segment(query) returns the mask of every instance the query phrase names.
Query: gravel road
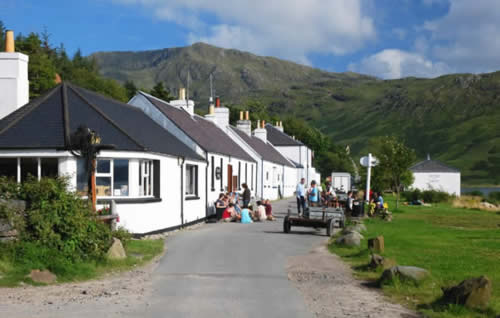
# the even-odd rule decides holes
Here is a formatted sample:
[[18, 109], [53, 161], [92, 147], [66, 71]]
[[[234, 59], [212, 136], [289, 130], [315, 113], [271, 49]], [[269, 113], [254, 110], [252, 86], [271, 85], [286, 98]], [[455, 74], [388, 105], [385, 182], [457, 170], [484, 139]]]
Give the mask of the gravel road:
[[386, 301], [378, 291], [364, 287], [352, 277], [350, 269], [335, 256], [326, 251], [327, 238], [322, 230], [293, 228], [290, 234], [282, 234], [282, 218], [289, 202], [281, 201], [273, 205], [278, 216], [278, 221], [252, 224], [207, 224], [190, 231], [180, 231], [168, 237], [166, 243], [168, 250], [164, 257], [142, 268], [126, 273], [105, 277], [101, 280], [75, 284], [65, 284], [43, 287], [0, 288], [0, 317], [22, 318], [27, 317], [55, 318], [60, 317], [275, 317], [416, 317], [414, 313]]

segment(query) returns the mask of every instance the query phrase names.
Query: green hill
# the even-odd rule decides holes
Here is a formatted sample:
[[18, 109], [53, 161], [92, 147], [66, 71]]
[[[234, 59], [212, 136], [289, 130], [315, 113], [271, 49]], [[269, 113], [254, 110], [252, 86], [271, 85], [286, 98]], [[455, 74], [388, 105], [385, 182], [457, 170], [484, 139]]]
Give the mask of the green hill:
[[200, 43], [188, 47], [138, 52], [102, 52], [94, 54], [103, 75], [120, 81], [133, 80], [138, 87], [151, 88], [157, 81], [164, 81], [172, 92], [185, 85], [188, 69], [191, 76], [190, 94], [199, 107], [206, 108], [209, 92], [209, 74], [213, 73], [216, 92], [227, 104], [239, 104], [255, 99], [264, 102], [270, 112], [284, 116], [302, 117], [328, 135], [338, 144], [349, 144], [356, 155], [367, 151], [371, 137], [394, 134], [403, 138], [415, 149], [422, 159], [429, 152], [433, 158], [439, 159], [462, 170], [463, 182], [469, 184], [500, 184], [500, 72], [480, 75], [460, 74], [443, 76], [435, 79], [425, 79], [409, 78], [385, 81], [354, 73], [331, 73], [270, 57], [263, 57], [235, 50], [227, 50]]

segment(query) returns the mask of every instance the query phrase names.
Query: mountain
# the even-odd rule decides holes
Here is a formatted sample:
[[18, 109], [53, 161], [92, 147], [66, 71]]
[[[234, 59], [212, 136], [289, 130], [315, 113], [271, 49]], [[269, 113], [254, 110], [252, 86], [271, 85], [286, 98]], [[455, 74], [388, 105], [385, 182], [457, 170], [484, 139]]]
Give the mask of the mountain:
[[370, 150], [370, 138], [382, 135], [397, 135], [404, 139], [423, 159], [428, 152], [435, 159], [439, 159], [462, 170], [462, 182], [469, 184], [500, 184], [500, 72], [479, 75], [463, 74], [448, 75], [433, 79], [408, 78], [396, 80], [382, 80], [354, 73], [332, 73], [271, 57], [264, 57], [236, 50], [223, 49], [201, 43], [197, 43], [187, 47], [137, 52], [101, 52], [93, 54], [103, 75], [120, 81], [133, 80], [138, 87], [151, 88], [157, 81], [164, 81], [171, 91], [175, 92], [179, 86], [185, 86], [188, 69], [190, 74], [190, 95], [201, 108], [206, 109], [209, 93], [209, 74], [213, 74], [215, 90], [226, 104], [241, 104], [251, 100], [258, 100], [264, 103], [271, 113], [287, 116], [301, 117], [334, 139], [336, 143], [350, 146], [354, 154], [363, 154]]

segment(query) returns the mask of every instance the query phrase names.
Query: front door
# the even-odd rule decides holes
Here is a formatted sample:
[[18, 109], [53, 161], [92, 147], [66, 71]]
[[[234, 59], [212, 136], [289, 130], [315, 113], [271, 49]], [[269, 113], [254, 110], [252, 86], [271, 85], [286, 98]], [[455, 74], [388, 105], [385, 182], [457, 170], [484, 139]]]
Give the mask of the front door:
[[228, 165], [227, 168], [227, 185], [228, 183], [227, 190], [229, 192], [231, 192], [233, 188], [232, 167], [232, 165]]

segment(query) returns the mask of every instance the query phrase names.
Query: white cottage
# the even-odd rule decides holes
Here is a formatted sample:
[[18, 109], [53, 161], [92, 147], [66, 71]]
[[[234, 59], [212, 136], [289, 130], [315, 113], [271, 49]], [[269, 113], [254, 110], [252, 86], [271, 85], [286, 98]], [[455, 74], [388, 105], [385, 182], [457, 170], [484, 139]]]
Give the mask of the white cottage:
[[242, 191], [241, 184], [246, 182], [254, 193], [257, 186], [257, 163], [252, 157], [227, 135], [226, 129], [229, 125], [229, 109], [220, 105], [220, 101], [217, 98], [217, 107], [211, 106], [212, 112], [204, 117], [194, 114], [194, 102], [185, 98], [185, 93], [181, 89], [178, 100], [167, 102], [143, 92], [138, 92], [128, 103], [141, 110], [167, 131], [174, 135], [191, 149], [204, 158], [206, 165], [205, 194], [207, 198], [206, 212], [208, 216], [215, 213], [214, 204], [221, 192]]
[[297, 178], [296, 183], [302, 178], [305, 178], [307, 184], [314, 180], [318, 183], [321, 181], [321, 176], [312, 165], [313, 151], [308, 147], [306, 145], [285, 133], [282, 124], [275, 126], [266, 123], [265, 128], [267, 131], [267, 140], [282, 154], [293, 162], [298, 168]]
[[415, 189], [426, 190], [439, 190], [455, 195], [460, 196], [461, 192], [461, 175], [460, 171], [439, 161], [433, 160], [432, 161], [429, 155], [426, 160], [420, 162], [414, 165], [410, 168], [414, 177], [414, 182], [411, 187]]
[[[267, 131], [263, 127], [257, 127], [252, 134], [248, 111], [245, 120], [242, 113], [240, 113], [240, 119], [237, 123], [237, 127], [229, 126], [226, 132], [244, 149], [253, 156], [257, 163], [257, 183], [256, 194], [257, 198], [275, 200], [282, 197], [288, 197], [292, 196], [296, 185], [297, 176], [297, 170], [293, 163], [283, 156], [272, 144], [267, 141]], [[257, 125], [260, 126], [260, 121]]]

